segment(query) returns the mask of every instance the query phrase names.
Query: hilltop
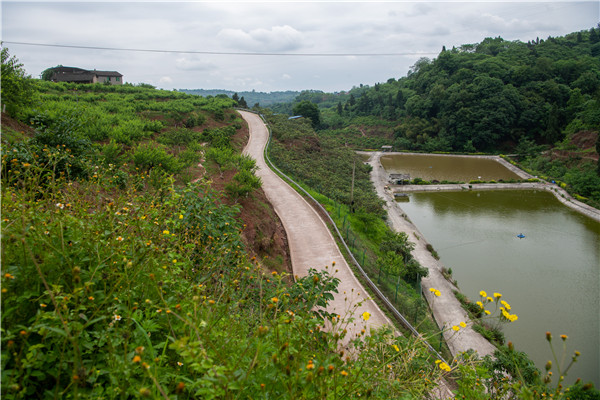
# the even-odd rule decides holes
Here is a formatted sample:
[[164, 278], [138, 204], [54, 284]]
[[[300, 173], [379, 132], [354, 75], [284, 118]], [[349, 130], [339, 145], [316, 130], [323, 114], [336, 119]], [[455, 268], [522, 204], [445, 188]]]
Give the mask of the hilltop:
[[235, 92], [230, 90], [212, 89], [178, 89], [178, 91], [194, 95], [202, 96], [206, 97], [211, 96], [225, 95], [232, 98], [236, 93], [241, 98], [243, 97], [247, 104], [251, 107], [257, 104], [263, 107], [267, 107], [279, 103], [283, 103], [290, 102], [300, 94], [300, 92], [294, 91], [279, 91], [267, 92], [247, 91]]

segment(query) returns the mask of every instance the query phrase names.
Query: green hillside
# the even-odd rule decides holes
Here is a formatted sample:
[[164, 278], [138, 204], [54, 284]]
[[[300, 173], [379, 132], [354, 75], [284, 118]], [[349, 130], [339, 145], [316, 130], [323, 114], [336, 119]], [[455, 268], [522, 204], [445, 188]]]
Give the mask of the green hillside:
[[405, 77], [369, 86], [361, 85], [343, 94], [317, 94], [305, 92], [285, 108], [278, 106], [277, 110], [292, 110], [294, 106], [304, 101], [310, 101], [319, 107], [321, 114], [319, 129], [321, 135], [337, 140], [339, 144], [358, 149], [377, 149], [384, 145], [393, 145], [396, 151], [452, 152], [471, 153], [519, 154], [518, 161], [535, 174], [565, 182], [571, 192], [583, 197], [590, 204], [600, 208], [600, 168], [598, 164], [600, 149], [600, 31], [599, 27], [559, 37], [525, 42], [505, 40], [499, 37], [450, 49], [443, 49], [435, 60], [423, 58], [416, 62]]
[[[239, 153], [249, 134], [246, 125], [232, 108], [234, 101], [221, 97], [206, 98], [136, 86], [58, 84], [26, 78], [16, 59], [3, 51], [2, 96], [10, 114], [2, 114], [2, 278], [1, 373], [2, 397], [7, 399], [58, 398], [208, 398], [354, 398], [368, 396], [379, 398], [423, 398], [443, 373], [428, 350], [413, 337], [396, 337], [386, 330], [351, 338], [353, 354], [340, 350], [346, 324], [365, 322], [315, 311], [317, 306], [325, 306], [338, 281], [326, 272], [313, 272], [307, 278], [293, 279], [286, 271], [284, 254], [271, 253], [275, 239], [266, 233], [264, 223], [275, 225], [276, 221], [253, 173], [255, 163]], [[329, 324], [335, 333], [323, 331]]]
[[[321, 311], [336, 290], [338, 279], [322, 271], [300, 279], [287, 274], [285, 250], [276, 247], [277, 222], [255, 175], [255, 162], [239, 153], [248, 138], [248, 128], [233, 108], [236, 102], [224, 96], [203, 97], [133, 85], [75, 84], [34, 80], [25, 75], [22, 64], [2, 48], [2, 102], [1, 197], [1, 396], [7, 399], [103, 398], [224, 399], [240, 398], [309, 399], [377, 398], [430, 399], [440, 379], [446, 380], [459, 398], [548, 398], [599, 398], [600, 394], [581, 382], [567, 388], [543, 384], [550, 374], [535, 370], [524, 354], [504, 346], [495, 359], [479, 360], [467, 354], [445, 363], [432, 355], [419, 338], [394, 335], [389, 329], [367, 332], [346, 339], [346, 324], [364, 325], [369, 316], [330, 315]], [[358, 198], [365, 207], [378, 206], [372, 196], [363, 192]], [[567, 366], [555, 365], [552, 370], [560, 376]], [[497, 306], [484, 299], [490, 311]], [[498, 322], [507, 320], [497, 312]]]

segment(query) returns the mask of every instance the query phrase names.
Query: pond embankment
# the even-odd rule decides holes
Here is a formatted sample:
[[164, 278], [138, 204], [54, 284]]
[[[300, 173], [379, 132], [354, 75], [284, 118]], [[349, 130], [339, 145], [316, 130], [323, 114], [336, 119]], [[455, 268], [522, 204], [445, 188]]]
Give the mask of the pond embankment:
[[[380, 153], [371, 153], [371, 157], [368, 162], [373, 167], [371, 178], [378, 194], [385, 202], [385, 207], [388, 213], [388, 221], [394, 230], [407, 233], [416, 247], [412, 253], [418, 262], [429, 270], [429, 277], [422, 279], [422, 287], [435, 319], [453, 356], [457, 355], [470, 349], [477, 351], [482, 356], [494, 353], [495, 347], [473, 329], [467, 314], [452, 292], [458, 289], [442, 275], [443, 264], [435, 258], [427, 248], [428, 243], [416, 226], [406, 218], [404, 212], [394, 199], [393, 192], [384, 188], [387, 184], [387, 174], [380, 162]], [[467, 327], [454, 331], [452, 326], [460, 326], [461, 321], [466, 323]], [[438, 297], [434, 295], [429, 289], [437, 289], [442, 294]]]
[[[600, 210], [599, 210], [573, 198], [570, 194], [558, 185], [544, 181], [537, 182], [504, 183], [444, 184], [412, 185], [394, 185], [388, 184], [394, 193], [424, 192], [437, 191], [487, 190], [508, 190], [513, 189], [544, 190], [553, 194], [561, 203], [582, 214], [596, 221], [600, 221]], [[501, 164], [507, 169], [517, 175], [523, 180], [539, 179], [498, 156], [486, 156], [482, 155], [474, 156], [452, 156], [441, 154], [428, 154], [428, 156], [449, 157], [465, 157], [493, 160]], [[383, 153], [379, 152], [369, 153], [363, 152], [363, 154], [371, 154], [372, 161], [376, 159], [375, 164], [381, 165], [379, 159], [382, 154], [388, 155], [405, 154], [421, 154], [419, 153]], [[387, 183], [387, 173], [383, 178]]]

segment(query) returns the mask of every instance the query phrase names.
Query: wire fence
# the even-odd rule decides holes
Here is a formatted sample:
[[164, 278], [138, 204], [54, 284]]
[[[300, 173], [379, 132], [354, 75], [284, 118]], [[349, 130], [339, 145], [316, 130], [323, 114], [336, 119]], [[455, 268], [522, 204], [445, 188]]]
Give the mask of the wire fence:
[[[341, 226], [336, 223], [327, 210], [305, 189], [273, 164], [269, 158], [268, 151], [272, 136], [272, 130], [263, 115], [252, 110], [245, 110], [259, 115], [268, 129], [269, 137], [264, 150], [264, 157], [269, 166], [281, 176], [303, 193], [328, 219], [328, 223], [333, 228], [355, 267], [361, 275], [364, 281], [376, 296], [385, 306], [392, 315], [408, 330], [415, 336], [421, 338], [430, 351], [439, 359], [446, 362], [440, 353], [442, 341], [441, 337], [432, 339], [438, 344], [437, 349], [424, 339], [410, 321], [417, 323], [420, 319], [424, 320], [429, 308], [421, 296], [417, 299], [407, 296], [402, 289], [407, 290], [409, 285], [395, 277], [377, 270], [372, 252], [350, 228], [350, 223], [347, 219], [348, 213], [344, 215]], [[342, 217], [342, 204], [337, 203], [338, 222]], [[419, 294], [421, 293], [420, 278], [417, 283]], [[377, 277], [378, 284], [374, 283], [371, 277]], [[358, 263], [359, 258], [363, 263]]]

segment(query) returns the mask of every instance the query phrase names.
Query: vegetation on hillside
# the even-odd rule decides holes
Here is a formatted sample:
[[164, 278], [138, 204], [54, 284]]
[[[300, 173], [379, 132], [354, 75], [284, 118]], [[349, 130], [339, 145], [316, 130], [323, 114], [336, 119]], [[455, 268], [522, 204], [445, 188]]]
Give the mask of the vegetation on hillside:
[[[239, 133], [244, 127], [227, 97], [203, 98], [141, 86], [79, 85], [32, 80], [24, 75], [16, 59], [3, 56], [2, 101], [15, 119], [3, 115], [1, 164], [2, 260], [1, 382], [3, 398], [191, 398], [427, 398], [441, 376], [455, 380], [459, 395], [537, 398], [552, 393], [564, 395], [564, 389], [545, 386], [539, 377], [532, 381], [491, 379], [490, 367], [466, 356], [449, 364], [434, 359], [418, 338], [396, 337], [390, 330], [365, 332], [351, 339], [353, 353], [341, 348], [346, 323], [363, 324], [370, 316], [328, 315], [321, 311], [338, 285], [335, 274], [313, 271], [309, 276], [292, 281], [283, 272], [267, 272], [260, 261], [248, 255], [239, 206], [254, 195], [261, 182], [253, 176], [254, 162], [239, 155]], [[496, 370], [516, 371], [511, 348]], [[374, 207], [374, 198], [357, 196], [357, 207]], [[14, 82], [4, 78], [4, 60], [12, 60], [8, 71], [18, 78]], [[568, 389], [573, 392], [598, 393], [579, 383]], [[12, 90], [23, 98], [3, 96]]]
[[[282, 115], [274, 115], [265, 110], [266, 116], [272, 130], [272, 138], [269, 155], [275, 165], [310, 192], [312, 196], [324, 206], [336, 223], [351, 251], [381, 290], [403, 315], [416, 325], [421, 333], [435, 346], [439, 346], [437, 331], [433, 322], [427, 318], [426, 306], [421, 297], [419, 287], [419, 276], [426, 276], [427, 272], [410, 255], [414, 245], [406, 234], [392, 232], [383, 219], [384, 214], [380, 200], [376, 202], [369, 177], [369, 166], [363, 163], [359, 156], [349, 148], [340, 146], [327, 135], [313, 129], [310, 119], [289, 119]], [[458, 388], [455, 393], [460, 398], [499, 399], [503, 398], [540, 399], [552, 394], [554, 398], [600, 398], [600, 393], [579, 382], [567, 388], [560, 383], [561, 388], [550, 389], [552, 367], [543, 376], [525, 353], [515, 351], [511, 342], [504, 346], [501, 332], [482, 330], [483, 334], [494, 335], [499, 339], [494, 357], [475, 362], [469, 358], [461, 360], [456, 367], [455, 382]], [[476, 303], [478, 319], [474, 325], [488, 324], [498, 326], [498, 320], [489, 317], [495, 311], [486, 308], [497, 303], [496, 310], [510, 310], [510, 306], [496, 293], [490, 298], [482, 291], [481, 300]], [[354, 193], [365, 193], [359, 200], [352, 196], [352, 170], [356, 161]], [[569, 369], [568, 365], [555, 363], [553, 367], [562, 373]], [[518, 388], [509, 384], [505, 374], [509, 374], [518, 380], [513, 382]], [[511, 320], [516, 320], [515, 315], [503, 315]], [[576, 362], [578, 355], [574, 354], [570, 361]]]
[[[428, 350], [415, 339], [396, 337], [388, 329], [350, 338], [356, 351], [351, 357], [340, 350], [346, 324], [363, 321], [314, 311], [327, 303], [338, 282], [324, 270], [293, 281], [277, 270], [268, 273], [245, 245], [239, 204], [254, 191], [240, 192], [247, 184], [253, 190], [260, 182], [253, 179], [254, 162], [240, 155], [235, 136], [243, 125], [231, 108], [232, 100], [223, 97], [205, 98], [135, 86], [80, 85], [28, 80], [33, 89], [30, 106], [15, 106], [16, 121], [3, 116], [2, 139], [2, 393], [5, 398], [250, 398], [261, 397], [286, 398], [425, 397], [444, 371], [436, 366]], [[231, 178], [228, 183], [220, 180], [222, 174]], [[334, 326], [330, 334], [323, 327]], [[225, 191], [214, 189], [218, 183]]]
[[[416, 62], [406, 77], [376, 84], [372, 87], [360, 85], [345, 93], [330, 94], [304, 92], [287, 108], [309, 101], [320, 107], [320, 131], [338, 143], [356, 149], [378, 149], [383, 145], [393, 145], [395, 150], [473, 153], [477, 152], [500, 153], [518, 153], [520, 162], [535, 174], [566, 183], [566, 188], [597, 208], [600, 204], [600, 170], [596, 148], [600, 143], [600, 26], [561, 37], [534, 40], [526, 42], [505, 40], [500, 37], [485, 39], [481, 42], [443, 50], [435, 60], [423, 58]], [[576, 141], [582, 134], [591, 138], [591, 143]], [[279, 113], [286, 108], [278, 107]]]
[[329, 113], [329, 126], [344, 125], [349, 116], [376, 116], [384, 120], [395, 121], [394, 144], [400, 148], [433, 151], [496, 151], [502, 148], [512, 148], [525, 138], [540, 144], [553, 144], [563, 139], [566, 134], [588, 129], [596, 129], [600, 123], [597, 103], [600, 86], [600, 42], [597, 38], [600, 27], [562, 37], [525, 43], [517, 41], [511, 42], [498, 38], [486, 38], [483, 42], [442, 51], [435, 60], [421, 59], [411, 69], [407, 77], [389, 81], [352, 95], [339, 109], [333, 107]]

